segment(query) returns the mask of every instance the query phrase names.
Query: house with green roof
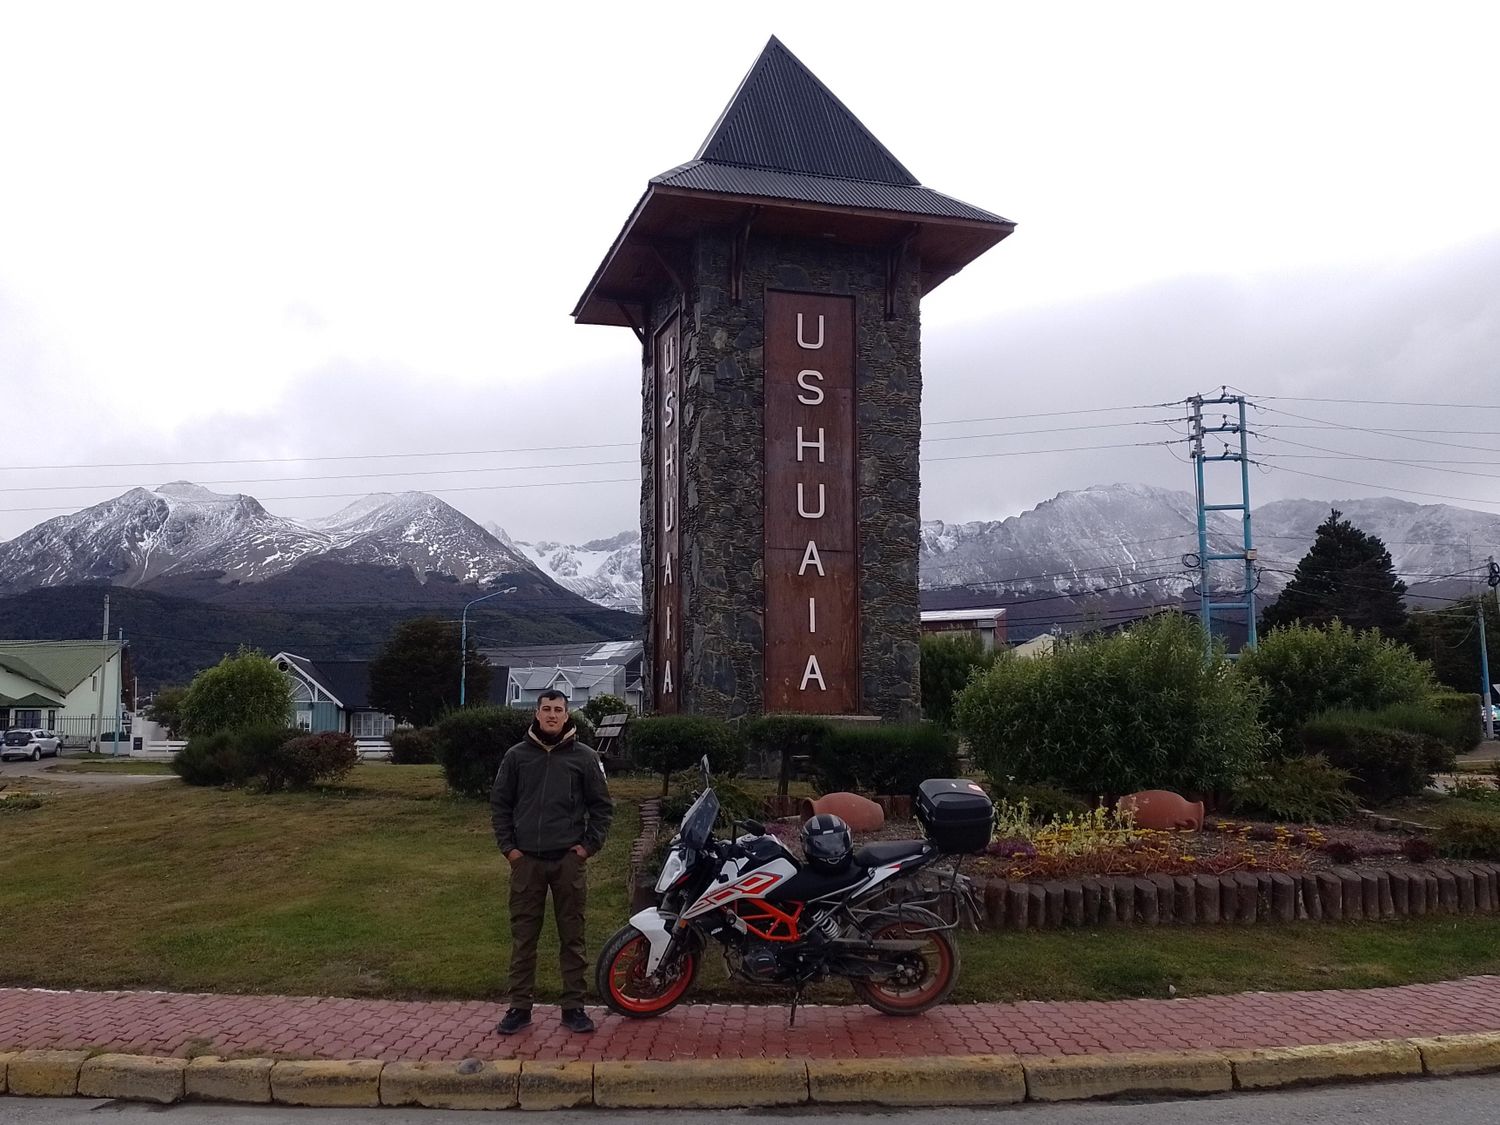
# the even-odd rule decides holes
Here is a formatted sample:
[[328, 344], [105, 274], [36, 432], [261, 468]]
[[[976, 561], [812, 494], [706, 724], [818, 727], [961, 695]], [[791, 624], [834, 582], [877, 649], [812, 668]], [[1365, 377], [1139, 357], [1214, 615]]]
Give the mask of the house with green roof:
[[67, 745], [84, 746], [99, 732], [102, 702], [102, 730], [106, 737], [116, 730], [120, 721], [122, 648], [117, 642], [73, 640], [51, 641], [5, 640], [0, 641], [0, 719], [5, 727], [39, 727], [57, 732]]

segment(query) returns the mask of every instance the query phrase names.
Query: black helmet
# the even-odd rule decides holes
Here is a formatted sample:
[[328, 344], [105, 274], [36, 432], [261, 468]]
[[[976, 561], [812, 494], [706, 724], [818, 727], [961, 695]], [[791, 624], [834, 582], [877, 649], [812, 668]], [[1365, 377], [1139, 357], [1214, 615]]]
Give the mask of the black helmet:
[[847, 823], [840, 817], [826, 812], [812, 816], [806, 821], [801, 831], [804, 855], [808, 865], [817, 872], [827, 875], [839, 874], [849, 865], [853, 847], [852, 836]]

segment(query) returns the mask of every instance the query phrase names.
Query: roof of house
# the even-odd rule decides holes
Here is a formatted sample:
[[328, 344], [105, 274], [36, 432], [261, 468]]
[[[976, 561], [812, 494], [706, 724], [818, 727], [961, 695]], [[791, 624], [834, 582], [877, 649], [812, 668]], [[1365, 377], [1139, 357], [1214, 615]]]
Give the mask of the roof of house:
[[992, 620], [1005, 616], [1007, 608], [989, 606], [970, 608], [935, 610], [922, 610], [919, 617], [923, 623], [942, 623]]
[[557, 667], [511, 668], [509, 675], [510, 680], [518, 684], [523, 691], [539, 691], [551, 686], [560, 678], [565, 678], [572, 687], [592, 688], [615, 677], [622, 669], [617, 665], [596, 665], [587, 667]]
[[117, 651], [117, 643], [112, 641], [64, 640], [60, 641], [0, 641], [0, 665], [44, 688], [66, 695], [91, 676]]
[[[370, 661], [352, 660], [311, 660], [293, 653], [281, 652], [276, 658], [295, 666], [304, 678], [314, 683], [333, 702], [346, 711], [376, 710], [369, 698], [369, 675]], [[486, 694], [490, 702], [501, 704], [506, 702], [506, 668], [491, 668], [491, 684]]]
[[653, 178], [572, 313], [580, 322], [632, 325], [621, 305], [644, 302], [671, 274], [652, 261], [652, 243], [707, 227], [738, 226], [805, 237], [831, 234], [866, 245], [894, 245], [910, 239], [920, 265], [924, 294], [1013, 231], [1013, 222], [925, 187], [816, 76], [775, 37], [771, 38], [713, 127], [694, 159]]
[[491, 664], [513, 670], [537, 667], [552, 668], [565, 666], [580, 667], [592, 664], [613, 664], [628, 665], [643, 655], [643, 642], [639, 640], [626, 640], [499, 648], [488, 648], [481, 650]]

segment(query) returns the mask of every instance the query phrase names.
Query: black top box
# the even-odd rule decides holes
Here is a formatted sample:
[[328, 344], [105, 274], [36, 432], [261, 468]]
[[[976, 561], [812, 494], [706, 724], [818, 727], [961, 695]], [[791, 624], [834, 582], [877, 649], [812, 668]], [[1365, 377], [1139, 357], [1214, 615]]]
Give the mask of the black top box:
[[982, 852], [991, 840], [995, 812], [993, 803], [980, 786], [966, 779], [929, 779], [919, 786], [915, 808], [917, 818], [923, 826], [928, 838], [945, 854]]

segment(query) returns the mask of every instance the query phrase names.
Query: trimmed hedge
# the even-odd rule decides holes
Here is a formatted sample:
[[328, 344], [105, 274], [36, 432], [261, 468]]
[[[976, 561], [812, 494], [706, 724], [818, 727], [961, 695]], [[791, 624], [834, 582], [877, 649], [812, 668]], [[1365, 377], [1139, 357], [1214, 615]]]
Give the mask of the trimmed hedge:
[[748, 749], [753, 755], [778, 762], [778, 796], [788, 793], [793, 757], [804, 757], [814, 761], [823, 752], [834, 730], [829, 722], [815, 717], [792, 715], [768, 715], [745, 722], [742, 729]]
[[399, 765], [436, 763], [436, 745], [433, 728], [398, 729], [386, 736], [391, 748], [391, 763]]
[[1306, 755], [1322, 755], [1335, 767], [1349, 772], [1353, 776], [1349, 786], [1355, 794], [1372, 804], [1381, 805], [1398, 798], [1416, 796], [1432, 782], [1433, 763], [1450, 755], [1447, 747], [1434, 737], [1391, 728], [1383, 724], [1374, 712], [1337, 711], [1321, 715], [1304, 725], [1300, 733], [1301, 745]]
[[310, 788], [314, 784], [339, 778], [358, 762], [356, 742], [350, 735], [339, 732], [315, 734], [273, 726], [254, 726], [194, 737], [175, 758], [171, 767], [188, 784], [200, 786], [233, 786], [256, 784], [265, 792]]
[[1473, 750], [1483, 737], [1483, 722], [1482, 697], [1476, 693], [1452, 692], [1438, 692], [1423, 701], [1427, 707], [1448, 717], [1452, 723], [1452, 739], [1455, 752], [1461, 754]]
[[958, 770], [957, 738], [934, 723], [912, 724], [830, 724], [830, 734], [811, 761], [819, 792], [855, 791], [868, 794], [902, 796], [912, 795], [923, 780], [955, 776]]
[[692, 715], [665, 715], [636, 720], [629, 728], [630, 759], [638, 766], [661, 776], [663, 781], [662, 795], [667, 796], [672, 774], [695, 767], [704, 754], [708, 756], [711, 770], [715, 775], [734, 776], [743, 771], [746, 749], [742, 733], [722, 720]]
[[1269, 763], [1263, 771], [1244, 780], [1232, 793], [1230, 803], [1236, 813], [1252, 815], [1272, 820], [1299, 823], [1336, 823], [1350, 817], [1358, 806], [1350, 788], [1354, 775], [1330, 764], [1326, 758], [1314, 756]]
[[437, 761], [441, 765], [448, 788], [455, 793], [472, 798], [488, 798], [504, 752], [524, 738], [533, 717], [532, 712], [500, 706], [481, 706], [449, 712], [431, 729]]
[[923, 636], [921, 642], [920, 684], [923, 718], [951, 730], [955, 723], [954, 705], [957, 695], [969, 682], [975, 673], [991, 666], [997, 654], [985, 650], [979, 638], [971, 633], [949, 633]]

